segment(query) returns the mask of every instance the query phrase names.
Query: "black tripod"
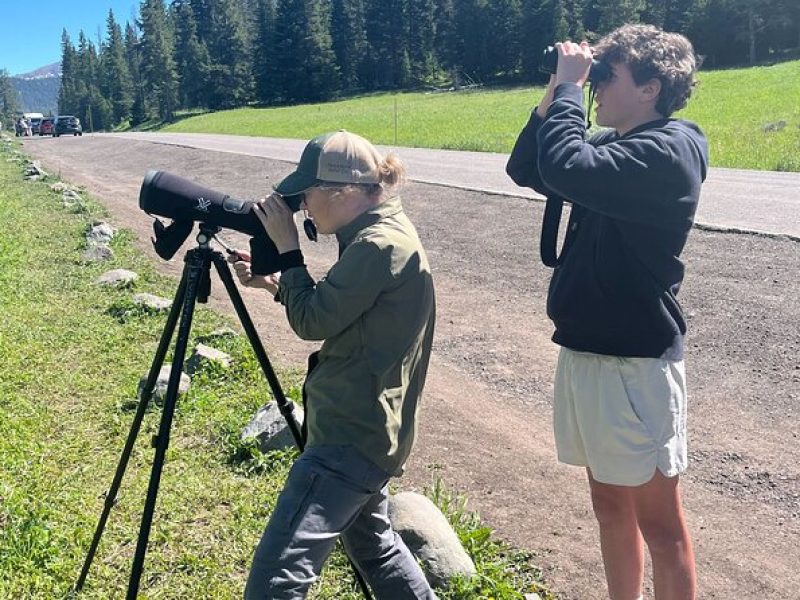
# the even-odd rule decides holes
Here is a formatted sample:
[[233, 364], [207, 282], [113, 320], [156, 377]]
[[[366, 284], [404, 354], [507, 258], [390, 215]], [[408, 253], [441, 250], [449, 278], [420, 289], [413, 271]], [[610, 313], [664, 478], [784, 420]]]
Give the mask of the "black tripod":
[[[304, 442], [294, 412], [294, 405], [287, 400], [234, 281], [227, 263], [222, 254], [211, 247], [210, 243], [220, 228], [200, 223], [197, 237], [198, 247], [187, 252], [183, 274], [145, 384], [141, 392], [139, 404], [110, 489], [106, 494], [104, 507], [88, 553], [74, 591], [79, 592], [83, 587], [111, 510], [114, 504], [138, 433], [179, 317], [181, 318], [158, 434], [152, 440], [155, 453], [126, 599], [136, 600], [141, 578], [150, 531], [178, 393], [179, 384], [196, 302], [206, 303], [210, 290], [210, 266], [213, 262], [223, 282], [280, 410], [287, 422], [298, 448], [302, 453]], [[371, 599], [369, 588], [351, 561], [356, 579], [365, 597]]]

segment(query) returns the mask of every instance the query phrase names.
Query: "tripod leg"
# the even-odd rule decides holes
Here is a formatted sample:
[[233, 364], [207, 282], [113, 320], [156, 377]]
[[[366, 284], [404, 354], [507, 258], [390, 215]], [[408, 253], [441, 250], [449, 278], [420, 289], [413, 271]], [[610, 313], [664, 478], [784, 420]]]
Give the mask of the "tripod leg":
[[[234, 305], [236, 311], [256, 355], [259, 363], [268, 381], [281, 413], [285, 418], [295, 440], [298, 448], [302, 453], [304, 445], [299, 426], [295, 418], [293, 404], [287, 400], [283, 392], [279, 381], [274, 371], [240, 294], [236, 286], [227, 263], [220, 253], [214, 253], [213, 260], [216, 268]], [[368, 600], [372, 599], [371, 593], [365, 581], [349, 556], [347, 557], [362, 594]]]
[[187, 253], [187, 281], [181, 316], [168, 385], [158, 435], [154, 438], [155, 454], [131, 573], [126, 599], [136, 600], [145, 558], [161, 475], [169, 440], [171, 426], [178, 394], [178, 389], [190, 332], [198, 290], [203, 274], [209, 270], [209, 265], [206, 253], [194, 250]]
[[298, 448], [302, 452], [304, 448], [304, 441], [300, 432], [300, 428], [294, 414], [294, 404], [286, 399], [278, 379], [275, 373], [236, 285], [233, 279], [227, 263], [220, 253], [216, 253], [213, 258], [215, 266], [226, 289], [266, 378], [277, 403], [279, 410], [286, 420]]
[[141, 393], [138, 407], [111, 485], [105, 497], [105, 503], [89, 550], [80, 574], [74, 588], [75, 593], [81, 591], [86, 579], [111, 510], [116, 502], [117, 495], [136, 439], [152, 393], [174, 332], [186, 291], [187, 269], [185, 269], [178, 288], [145, 384]]

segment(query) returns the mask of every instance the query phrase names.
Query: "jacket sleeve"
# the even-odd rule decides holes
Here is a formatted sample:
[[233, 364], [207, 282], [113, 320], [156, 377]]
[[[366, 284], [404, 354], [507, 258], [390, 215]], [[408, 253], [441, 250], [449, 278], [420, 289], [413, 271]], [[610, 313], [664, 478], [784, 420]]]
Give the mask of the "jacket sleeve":
[[577, 204], [612, 218], [647, 223], [657, 223], [662, 219], [674, 218], [675, 199], [692, 201], [693, 172], [699, 172], [701, 157], [688, 138], [677, 133], [671, 137], [661, 129], [653, 128], [600, 145], [587, 142], [582, 101], [582, 90], [575, 84], [566, 83], [558, 86], [546, 119], [538, 129], [538, 169], [543, 182], [558, 194]]
[[392, 281], [391, 258], [388, 250], [382, 250], [372, 243], [358, 240], [349, 246], [323, 279], [315, 283], [305, 267], [292, 268], [281, 274], [279, 285], [280, 298], [286, 309], [287, 317], [291, 327], [300, 338], [306, 340], [324, 340], [341, 332], [354, 322], [373, 305], [380, 294]]
[[506, 167], [506, 172], [519, 187], [529, 187], [546, 196], [552, 195], [552, 191], [545, 185], [539, 173], [537, 164], [538, 158], [538, 147], [537, 132], [543, 120], [534, 109], [528, 122], [519, 134], [508, 160]]

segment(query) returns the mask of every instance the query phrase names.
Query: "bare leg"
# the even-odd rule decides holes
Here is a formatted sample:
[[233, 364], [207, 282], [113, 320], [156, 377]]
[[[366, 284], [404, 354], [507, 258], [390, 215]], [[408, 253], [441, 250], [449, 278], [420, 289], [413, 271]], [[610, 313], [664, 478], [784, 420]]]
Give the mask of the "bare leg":
[[606, 484], [598, 482], [593, 478], [591, 471], [587, 469], [594, 512], [600, 528], [601, 548], [610, 600], [634, 600], [640, 597], [642, 592], [644, 561], [643, 541], [637, 523], [637, 515], [631, 487]]
[[678, 476], [667, 478], [657, 470], [654, 476], [648, 483], [632, 489], [637, 521], [652, 558], [654, 587], [656, 600], [694, 600], [696, 592], [695, 560], [691, 541], [682, 511]]

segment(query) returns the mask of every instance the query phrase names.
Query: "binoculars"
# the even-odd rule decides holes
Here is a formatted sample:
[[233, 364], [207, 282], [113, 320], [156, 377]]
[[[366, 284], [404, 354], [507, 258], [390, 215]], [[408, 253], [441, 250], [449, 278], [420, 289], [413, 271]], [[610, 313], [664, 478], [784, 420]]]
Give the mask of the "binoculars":
[[[544, 50], [540, 65], [540, 71], [549, 74], [555, 74], [557, 70], [558, 58], [558, 50], [553, 46], [549, 46]], [[601, 83], [611, 76], [611, 70], [609, 65], [603, 61], [593, 60], [590, 70], [588, 81], [595, 84]]]

